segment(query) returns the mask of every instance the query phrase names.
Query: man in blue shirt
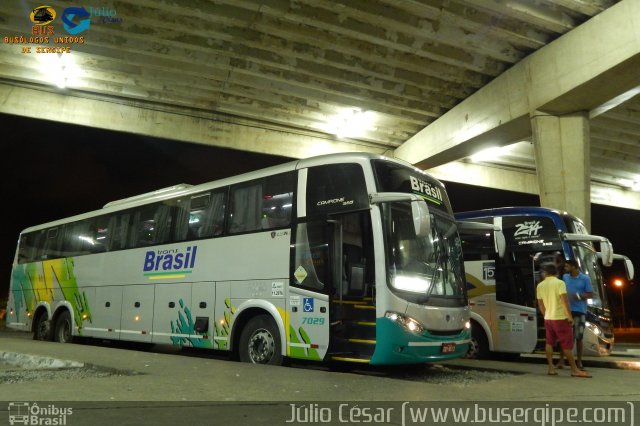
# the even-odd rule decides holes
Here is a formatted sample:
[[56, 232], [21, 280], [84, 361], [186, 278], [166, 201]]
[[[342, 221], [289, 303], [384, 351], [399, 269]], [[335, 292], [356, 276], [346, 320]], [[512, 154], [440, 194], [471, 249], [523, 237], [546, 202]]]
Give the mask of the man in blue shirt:
[[[578, 262], [573, 259], [565, 261], [565, 273], [562, 278], [566, 285], [567, 293], [574, 322], [574, 337], [576, 341], [576, 364], [578, 368], [583, 369], [582, 363], [583, 345], [583, 338], [586, 319], [587, 305], [587, 299], [593, 298], [593, 289], [589, 277], [585, 274], [580, 272]], [[564, 364], [563, 354], [560, 351], [560, 358], [556, 368], [562, 368]]]

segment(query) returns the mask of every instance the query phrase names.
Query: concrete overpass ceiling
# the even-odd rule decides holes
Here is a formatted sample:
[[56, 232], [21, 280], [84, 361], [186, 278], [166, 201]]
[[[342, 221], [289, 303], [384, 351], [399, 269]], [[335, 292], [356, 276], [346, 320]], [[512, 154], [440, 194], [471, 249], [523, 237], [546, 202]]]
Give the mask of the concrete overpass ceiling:
[[[599, 184], [626, 189], [640, 190], [640, 138], [640, 94], [606, 112], [591, 119], [590, 133], [591, 137], [591, 172], [592, 182]], [[535, 173], [535, 161], [533, 145], [528, 139], [504, 147], [479, 151], [478, 154], [464, 158], [462, 162], [521, 171]]]
[[[60, 55], [34, 53], [21, 54], [24, 44], [0, 43], [0, 112], [71, 122], [157, 136], [294, 157], [312, 156], [315, 146], [323, 143], [323, 150], [365, 150], [390, 153], [518, 62], [619, 2], [615, 0], [169, 0], [115, 0], [108, 3], [118, 21], [105, 23], [93, 16], [90, 29], [83, 33], [85, 43], [71, 44], [71, 54], [62, 54], [70, 63], [60, 62]], [[640, 180], [636, 171], [640, 153], [640, 99], [636, 97], [595, 117], [591, 125], [593, 178], [613, 185]], [[41, 5], [12, 0], [0, 10], [0, 34], [4, 37], [33, 36], [28, 8]], [[492, 160], [481, 160], [485, 164], [532, 173], [532, 145], [525, 140]], [[74, 2], [56, 0], [47, 2], [59, 15]], [[67, 36], [59, 17], [52, 23], [56, 36]], [[177, 124], [163, 127], [157, 114], [169, 114]], [[223, 126], [242, 126], [243, 137]], [[188, 134], [178, 126], [190, 125], [199, 129]], [[305, 137], [299, 147], [291, 135]], [[288, 143], [267, 142], [281, 139], [288, 134]]]

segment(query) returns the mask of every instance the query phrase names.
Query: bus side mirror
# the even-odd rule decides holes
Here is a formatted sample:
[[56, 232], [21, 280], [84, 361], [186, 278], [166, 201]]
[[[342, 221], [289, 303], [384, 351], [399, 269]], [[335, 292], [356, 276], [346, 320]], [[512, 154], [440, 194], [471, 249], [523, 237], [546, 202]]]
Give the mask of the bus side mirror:
[[600, 249], [602, 260], [604, 266], [609, 267], [613, 264], [613, 259], [614, 255], [613, 248], [611, 242], [607, 239], [605, 239], [600, 241]]
[[496, 251], [498, 254], [500, 258], [504, 258], [506, 250], [506, 240], [504, 234], [501, 230], [494, 230], [494, 243]]
[[431, 233], [431, 229], [430, 216], [428, 208], [425, 201], [420, 200], [411, 202], [411, 207], [414, 226], [415, 233], [417, 237], [428, 237]]
[[632, 262], [629, 258], [625, 258], [625, 267], [627, 275], [628, 280], [633, 280], [634, 278], [634, 266]]

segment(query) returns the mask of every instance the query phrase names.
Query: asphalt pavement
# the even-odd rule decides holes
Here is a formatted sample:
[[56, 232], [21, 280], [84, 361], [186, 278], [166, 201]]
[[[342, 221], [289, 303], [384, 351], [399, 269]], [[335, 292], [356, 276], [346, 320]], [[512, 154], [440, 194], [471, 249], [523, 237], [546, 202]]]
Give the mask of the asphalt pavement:
[[[491, 401], [512, 404], [544, 404], [553, 401], [559, 403], [620, 404], [640, 400], [640, 345], [619, 345], [612, 357], [586, 358], [584, 363], [593, 377], [589, 379], [571, 377], [568, 369], [561, 370], [559, 376], [548, 376], [542, 355], [527, 355], [517, 362], [458, 359], [429, 366], [415, 366], [337, 371], [324, 365], [296, 364], [281, 367], [246, 364], [229, 360], [222, 354], [207, 352], [184, 352], [172, 347], [155, 347], [148, 351], [125, 348], [119, 345], [73, 344], [33, 341], [29, 334], [5, 330], [0, 332], [0, 362], [6, 361], [0, 371], [0, 402], [0, 424], [18, 410], [17, 402], [33, 404], [37, 401], [40, 408], [49, 406], [50, 417], [66, 407], [75, 408], [73, 414], [65, 417], [66, 424], [112, 425], [117, 417], [117, 424], [173, 424], [184, 416], [202, 418], [193, 424], [220, 424], [224, 421], [239, 424], [285, 424], [297, 412], [292, 403], [306, 407], [298, 414], [319, 423], [344, 424], [337, 416], [337, 404], [379, 407], [393, 403], [398, 414], [403, 404], [452, 402], [456, 405]], [[52, 359], [63, 362], [59, 375], [49, 375], [54, 368], [48, 366]], [[323, 406], [314, 404], [327, 404], [325, 414], [334, 414], [330, 422], [322, 422]], [[379, 424], [402, 424], [401, 419], [381, 418]], [[22, 366], [15, 365], [21, 359], [33, 360]], [[32, 375], [20, 380], [25, 369]], [[299, 416], [297, 423], [306, 423]]]

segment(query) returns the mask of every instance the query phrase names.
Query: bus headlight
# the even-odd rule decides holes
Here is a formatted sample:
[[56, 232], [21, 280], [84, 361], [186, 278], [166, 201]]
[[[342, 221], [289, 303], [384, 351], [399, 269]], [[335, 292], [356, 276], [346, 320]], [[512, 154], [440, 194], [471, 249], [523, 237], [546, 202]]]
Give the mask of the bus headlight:
[[392, 280], [392, 284], [396, 289], [410, 292], [415, 293], [419, 293], [426, 294], [430, 287], [430, 281], [420, 277], [415, 276], [397, 275]]
[[464, 325], [464, 329], [466, 330], [470, 330], [471, 328], [471, 323], [470, 321], [466, 321]]
[[589, 329], [594, 335], [599, 336], [603, 334], [602, 331], [599, 326], [590, 322], [586, 322], [585, 324], [585, 328]]
[[424, 332], [424, 328], [420, 322], [410, 317], [397, 312], [387, 311], [384, 316], [397, 323], [409, 331], [416, 334], [421, 334]]

